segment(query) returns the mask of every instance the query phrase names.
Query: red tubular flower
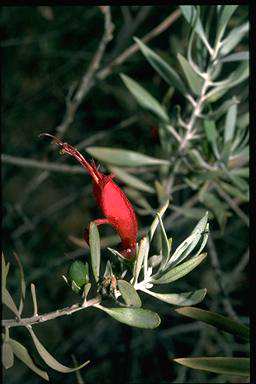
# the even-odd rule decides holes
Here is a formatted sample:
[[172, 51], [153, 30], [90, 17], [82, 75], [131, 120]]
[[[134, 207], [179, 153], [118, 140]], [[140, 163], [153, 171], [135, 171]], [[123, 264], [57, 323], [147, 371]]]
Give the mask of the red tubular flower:
[[61, 147], [62, 153], [68, 154], [76, 158], [92, 177], [93, 181], [93, 191], [97, 202], [105, 218], [94, 220], [95, 225], [110, 224], [115, 228], [121, 239], [121, 253], [126, 259], [131, 260], [135, 256], [137, 236], [138, 234], [138, 228], [137, 219], [133, 207], [124, 193], [112, 180], [113, 176], [110, 175], [106, 176], [97, 169], [94, 163], [89, 164], [79, 151], [67, 143], [64, 143], [53, 135], [46, 133], [44, 133], [39, 136], [48, 136], [52, 138], [54, 142]]

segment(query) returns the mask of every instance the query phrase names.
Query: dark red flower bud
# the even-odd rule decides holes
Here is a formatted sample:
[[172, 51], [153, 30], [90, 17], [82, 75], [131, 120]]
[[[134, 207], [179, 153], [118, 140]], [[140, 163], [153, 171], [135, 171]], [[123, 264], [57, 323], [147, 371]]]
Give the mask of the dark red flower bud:
[[121, 245], [122, 248], [120, 253], [127, 259], [130, 260], [135, 256], [138, 231], [137, 219], [133, 208], [130, 202], [122, 190], [114, 183], [112, 175], [105, 175], [97, 169], [94, 163], [89, 164], [79, 151], [70, 145], [47, 133], [43, 133], [42, 135], [51, 137], [55, 143], [61, 147], [62, 152], [70, 155], [76, 158], [89, 173], [93, 180], [93, 191], [97, 202], [105, 218], [94, 220], [95, 225], [108, 224], [113, 226], [119, 234], [122, 242]]

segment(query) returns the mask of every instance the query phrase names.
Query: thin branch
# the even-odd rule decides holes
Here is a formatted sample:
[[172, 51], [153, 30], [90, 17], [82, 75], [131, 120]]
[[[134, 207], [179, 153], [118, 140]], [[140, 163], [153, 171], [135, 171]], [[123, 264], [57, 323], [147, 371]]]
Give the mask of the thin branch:
[[240, 274], [246, 267], [249, 261], [249, 249], [247, 249], [247, 250], [241, 258], [239, 262], [233, 270], [232, 272], [232, 276], [236, 275], [235, 276]]
[[31, 325], [44, 322], [55, 319], [56, 318], [67, 315], [71, 315], [73, 313], [89, 307], [94, 306], [100, 303], [100, 298], [98, 297], [93, 299], [92, 299], [85, 302], [83, 306], [80, 305], [82, 304], [75, 304], [69, 307], [68, 307], [41, 315], [36, 315], [28, 318], [14, 319], [2, 320], [2, 326], [7, 327], [27, 326], [31, 326]]
[[220, 290], [222, 294], [222, 302], [226, 312], [231, 318], [239, 322], [241, 322], [240, 321], [235, 312], [230, 301], [224, 282], [224, 277], [220, 267], [218, 256], [214, 242], [212, 238], [211, 234], [209, 234], [207, 247], [208, 246], [210, 258], [214, 273], [215, 273], [217, 283], [218, 283]]
[[84, 170], [79, 166], [72, 166], [64, 165], [53, 163], [28, 159], [20, 157], [13, 156], [5, 154], [2, 154], [1, 157], [2, 162], [6, 164], [10, 164], [22, 167], [28, 167], [46, 170], [51, 171], [69, 173], [76, 174], [80, 174], [84, 173]]
[[[139, 51], [139, 47], [137, 43], [135, 43], [132, 45], [121, 54], [109, 64], [104, 68], [97, 73], [96, 77], [101, 80], [106, 78], [111, 73], [114, 66], [122, 64], [125, 60], [138, 51]], [[145, 43], [146, 43], [162, 33], [172, 25], [181, 15], [181, 12], [178, 8], [177, 10], [173, 12], [161, 23], [147, 34], [143, 37], [140, 39]]]
[[74, 121], [75, 114], [83, 99], [90, 89], [91, 87], [91, 83], [95, 74], [99, 67], [104, 54], [108, 43], [113, 37], [112, 33], [113, 29], [113, 25], [111, 19], [110, 6], [105, 6], [103, 12], [105, 20], [104, 27], [104, 32], [101, 40], [97, 50], [87, 71], [84, 75], [74, 96], [72, 100], [70, 99], [67, 100], [67, 107], [65, 115], [61, 124], [57, 128], [57, 134], [58, 138], [62, 138], [70, 124]]
[[[133, 18], [130, 17], [126, 11], [125, 15], [127, 16], [123, 25], [115, 40], [115, 46], [113, 50], [110, 54], [108, 58], [108, 62], [112, 62], [117, 56], [130, 38], [131, 38], [131, 36], [135, 34], [138, 28], [145, 19], [151, 10], [152, 6], [141, 6], [135, 17]], [[121, 7], [122, 11], [124, 12], [126, 8], [130, 9], [129, 8], [129, 6], [127, 7]]]
[[248, 227], [249, 227], [249, 219], [246, 214], [242, 211], [232, 198], [223, 190], [219, 184], [215, 183], [214, 182], [214, 186], [217, 191], [221, 197], [225, 200], [230, 207], [238, 216], [244, 224]]
[[36, 295], [35, 286], [32, 282], [31, 285], [31, 293], [33, 302], [34, 312], [33, 316], [35, 317], [38, 316], [38, 309]]

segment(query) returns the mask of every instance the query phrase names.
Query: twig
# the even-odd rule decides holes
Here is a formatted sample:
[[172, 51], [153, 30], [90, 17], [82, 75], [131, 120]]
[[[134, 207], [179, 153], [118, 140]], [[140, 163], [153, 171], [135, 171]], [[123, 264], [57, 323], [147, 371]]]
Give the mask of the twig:
[[35, 286], [32, 282], [31, 284], [31, 292], [33, 303], [34, 311], [34, 315], [33, 315], [34, 317], [38, 316], [38, 309], [36, 295]]
[[95, 74], [98, 69], [108, 43], [112, 38], [113, 25], [111, 19], [110, 6], [106, 6], [103, 11], [105, 19], [104, 32], [101, 40], [97, 50], [87, 71], [84, 75], [74, 96], [72, 100], [69, 98], [67, 101], [67, 107], [65, 115], [61, 124], [57, 128], [57, 137], [62, 138], [70, 124], [73, 122], [75, 114], [77, 110], [83, 99], [90, 89], [91, 87], [91, 82]]
[[219, 184], [215, 183], [214, 182], [214, 186], [217, 191], [219, 194], [227, 203], [239, 217], [245, 225], [249, 227], [249, 219], [246, 214], [242, 211], [232, 198], [230, 198], [228, 194], [221, 188]]
[[41, 315], [37, 315], [27, 318], [2, 320], [2, 326], [7, 327], [27, 326], [48, 321], [66, 315], [70, 315], [73, 313], [89, 307], [94, 306], [100, 302], [100, 298], [98, 297], [87, 301], [86, 302], [83, 307], [81, 304], [75, 304], [69, 307], [66, 307], [62, 309], [51, 312]]
[[53, 163], [28, 159], [20, 157], [13, 156], [5, 154], [2, 154], [1, 157], [2, 162], [6, 164], [11, 164], [22, 167], [28, 167], [46, 170], [51, 171], [69, 173], [76, 174], [80, 174], [84, 173], [84, 170], [79, 166], [72, 166], [64, 165]]
[[208, 246], [210, 258], [214, 273], [215, 273], [217, 283], [218, 283], [220, 290], [223, 296], [222, 298], [222, 302], [225, 309], [225, 310], [230, 317], [239, 322], [241, 322], [240, 321], [235, 312], [230, 301], [223, 279], [223, 274], [221, 270], [219, 261], [217, 253], [214, 242], [212, 238], [211, 234], [209, 234], [207, 247]]
[[247, 249], [247, 250], [241, 258], [239, 262], [233, 270], [232, 272], [232, 276], [240, 274], [244, 269], [247, 265], [249, 261], [249, 249]]
[[[104, 68], [101, 70], [96, 74], [96, 78], [100, 79], [100, 80], [104, 79], [111, 73], [114, 66], [122, 64], [125, 60], [133, 54], [140, 50], [137, 43], [136, 43], [132, 45], [127, 49], [120, 55]], [[181, 15], [181, 11], [178, 9], [172, 13], [161, 23], [147, 34], [143, 37], [140, 39], [145, 43], [146, 43], [155, 37], [162, 33], [172, 25]]]
[[134, 18], [131, 18], [131, 16], [127, 11], [129, 10], [129, 6], [124, 6], [126, 7], [121, 7], [122, 12], [123, 11], [125, 18], [125, 22], [124, 22], [122, 27], [115, 40], [116, 43], [112, 53], [111, 52], [108, 58], [108, 62], [110, 62], [119, 54], [122, 49], [122, 47], [126, 44], [127, 40], [131, 38], [131, 36], [135, 34], [137, 29], [143, 21], [147, 16], [151, 10], [152, 6], [141, 6], [139, 10]]
[[186, 125], [186, 133], [181, 143], [180, 142], [179, 151], [177, 152], [182, 152], [187, 146], [189, 142], [194, 136], [196, 132], [196, 130], [192, 131], [195, 124], [197, 117], [200, 115], [202, 108], [206, 92], [210, 84], [209, 78], [205, 77], [202, 87], [200, 95], [193, 109], [193, 112], [190, 118], [188, 123]]

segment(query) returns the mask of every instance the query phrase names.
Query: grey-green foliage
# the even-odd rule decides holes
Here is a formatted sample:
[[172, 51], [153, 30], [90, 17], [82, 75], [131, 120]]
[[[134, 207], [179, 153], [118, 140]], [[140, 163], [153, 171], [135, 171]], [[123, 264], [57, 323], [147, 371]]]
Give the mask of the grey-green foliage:
[[[104, 312], [116, 320], [129, 326], [148, 329], [152, 329], [158, 327], [161, 321], [159, 315], [154, 311], [144, 308], [139, 292], [144, 292], [156, 299], [172, 305], [180, 306], [197, 304], [203, 300], [206, 294], [206, 288], [185, 292], [169, 292], [169, 284], [185, 276], [200, 264], [205, 258], [207, 254], [201, 253], [206, 243], [208, 232], [208, 212], [203, 216], [195, 227], [190, 236], [172, 252], [172, 239], [168, 239], [163, 220], [163, 216], [169, 206], [169, 201], [166, 201], [156, 214], [147, 233], [139, 242], [135, 259], [128, 262], [117, 250], [109, 248], [110, 252], [119, 259], [120, 267], [119, 272], [115, 272], [116, 264], [112, 264], [111, 260], [106, 261], [105, 270], [102, 266], [99, 232], [96, 225], [91, 222], [89, 236], [90, 252], [91, 256], [90, 261], [91, 267], [79, 260], [74, 261], [69, 268], [67, 275], [64, 279], [75, 293], [80, 295], [82, 300], [81, 307], [85, 306], [88, 300], [89, 292], [97, 291], [97, 302], [95, 302], [94, 307]], [[13, 356], [16, 355], [20, 359], [32, 370], [44, 379], [49, 380], [46, 372], [39, 369], [33, 362], [27, 349], [15, 340], [9, 337], [9, 332], [7, 327], [3, 336], [4, 342], [3, 346], [4, 354], [3, 364], [6, 369], [12, 368], [14, 361]], [[63, 373], [72, 372], [85, 366], [88, 361], [75, 368], [69, 368], [60, 363], [50, 354], [37, 337], [32, 327], [29, 323], [26, 327], [31, 336], [37, 351], [46, 364], [53, 369]], [[19, 316], [15, 303], [6, 287], [6, 281], [9, 267], [2, 256], [3, 303], [17, 316]], [[161, 248], [159, 255], [152, 255], [151, 246], [157, 227], [160, 231]], [[34, 311], [37, 311], [37, 302], [34, 285], [30, 285], [34, 306]], [[159, 293], [154, 290], [158, 284], [167, 284], [166, 293]], [[20, 278], [25, 285], [24, 273], [20, 273]], [[103, 301], [107, 295], [108, 305]], [[109, 298], [113, 302], [112, 307], [109, 303]], [[157, 257], [158, 263], [152, 262]]]
[[[174, 361], [187, 367], [222, 374], [233, 376], [250, 377], [250, 358], [244, 357], [217, 357], [198, 357], [174, 359]], [[235, 321], [222, 315], [213, 312], [191, 307], [185, 307], [175, 310], [180, 314], [216, 327], [218, 330], [226, 332], [244, 340], [245, 341], [249, 342], [249, 327]]]
[[[121, 75], [123, 81], [141, 108], [151, 112], [158, 121], [160, 140], [163, 152], [171, 165], [165, 169], [165, 178], [175, 170], [173, 186], [177, 172], [181, 169], [188, 187], [199, 190], [200, 202], [213, 213], [222, 229], [224, 229], [228, 217], [235, 212], [248, 226], [248, 219], [232, 203], [233, 198], [242, 199], [243, 203], [249, 200], [248, 176], [247, 170], [249, 158], [248, 147], [248, 127], [249, 121], [241, 125], [240, 121], [248, 112], [248, 102], [243, 96], [248, 85], [249, 67], [248, 36], [248, 21], [239, 25], [241, 18], [235, 16], [241, 11], [239, 5], [210, 6], [203, 7], [186, 5], [180, 7], [184, 20], [188, 25], [189, 42], [187, 52], [177, 54], [177, 64], [174, 66], [161, 55], [137, 38], [135, 40], [145, 58], [165, 83], [172, 89], [176, 89], [186, 100], [187, 106], [182, 110], [178, 107], [176, 120], [173, 115], [174, 104], [167, 109], [165, 103], [157, 100], [135, 80], [125, 75]], [[213, 14], [213, 20], [209, 17], [201, 17], [202, 12]], [[177, 166], [177, 158], [182, 159]]]

